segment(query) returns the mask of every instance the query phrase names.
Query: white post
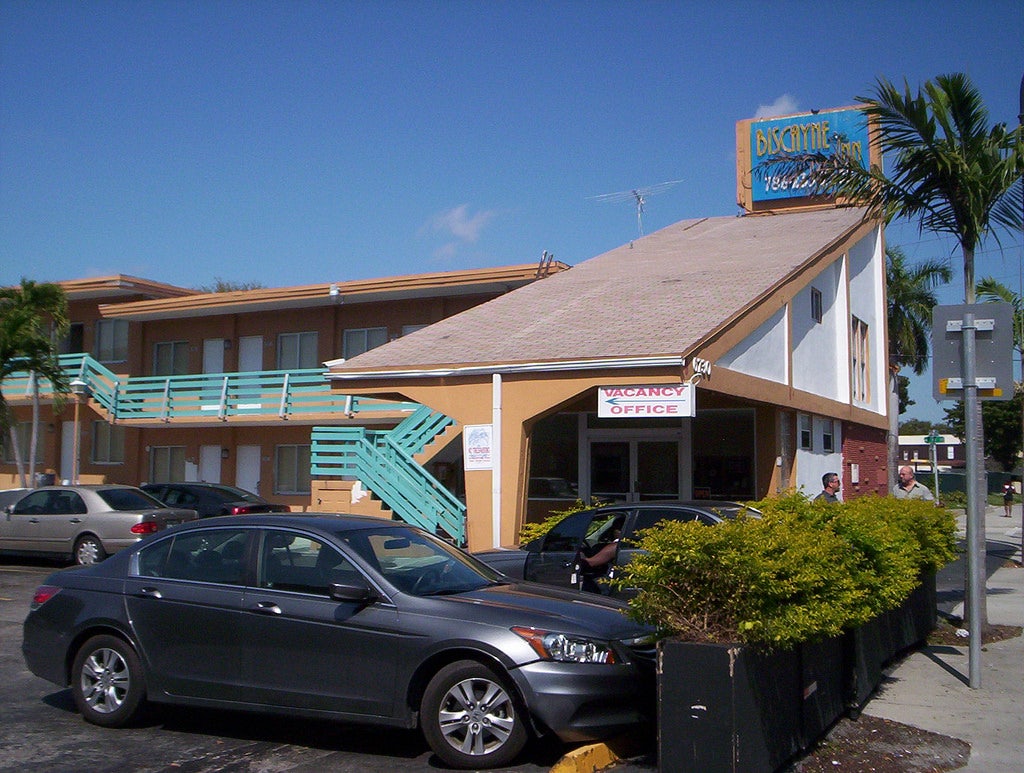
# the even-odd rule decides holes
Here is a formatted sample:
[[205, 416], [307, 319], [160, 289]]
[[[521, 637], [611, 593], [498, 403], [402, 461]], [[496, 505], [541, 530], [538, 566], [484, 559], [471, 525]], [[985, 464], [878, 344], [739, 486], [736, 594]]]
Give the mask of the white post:
[[501, 537], [501, 494], [502, 454], [501, 456], [502, 438], [501, 426], [502, 418], [502, 380], [500, 374], [496, 373], [492, 376], [492, 467], [491, 471], [492, 479], [492, 547], [500, 547]]

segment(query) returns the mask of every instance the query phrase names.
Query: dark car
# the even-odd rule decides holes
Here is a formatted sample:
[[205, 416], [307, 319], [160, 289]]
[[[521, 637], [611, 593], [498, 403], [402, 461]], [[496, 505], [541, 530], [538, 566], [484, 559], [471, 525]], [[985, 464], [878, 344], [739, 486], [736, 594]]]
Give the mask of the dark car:
[[169, 506], [195, 509], [201, 517], [277, 512], [289, 512], [290, 508], [285, 505], [273, 504], [256, 494], [243, 489], [219, 483], [189, 482], [185, 483], [155, 483], [141, 486], [142, 490]]
[[70, 556], [76, 564], [89, 564], [101, 561], [108, 555], [135, 544], [146, 536], [197, 517], [194, 510], [168, 507], [136, 487], [116, 484], [49, 486], [26, 492], [0, 513], [0, 551], [8, 552]]
[[372, 517], [297, 514], [292, 516], [255, 515], [205, 519], [182, 525], [92, 567], [56, 572], [37, 590], [24, 625], [23, 654], [31, 673], [72, 690], [78, 709], [89, 722], [114, 728], [131, 721], [145, 701], [320, 717], [420, 729], [434, 751], [448, 766], [478, 768], [507, 765], [535, 734], [552, 734], [567, 742], [588, 741], [620, 733], [648, 720], [653, 707], [655, 650], [652, 630], [629, 619], [619, 601], [508, 579], [453, 546], [416, 527]]
[[[477, 552], [473, 555], [501, 572], [511, 577], [569, 588], [574, 588], [627, 598], [632, 595], [628, 589], [614, 590], [601, 580], [614, 577], [617, 569], [628, 563], [637, 551], [636, 540], [638, 533], [664, 520], [697, 521], [706, 525], [714, 525], [743, 513], [756, 516], [759, 512], [740, 503], [711, 500], [683, 500], [607, 505], [570, 514], [543, 536], [517, 549], [496, 549]], [[612, 561], [606, 566], [591, 568], [583, 559], [594, 555], [613, 542]]]

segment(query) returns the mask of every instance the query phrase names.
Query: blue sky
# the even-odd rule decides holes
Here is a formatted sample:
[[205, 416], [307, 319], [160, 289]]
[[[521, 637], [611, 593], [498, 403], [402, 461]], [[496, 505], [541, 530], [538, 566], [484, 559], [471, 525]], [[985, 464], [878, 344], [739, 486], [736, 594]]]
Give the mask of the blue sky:
[[[902, 2], [536, 2], [88, 1], [6, 0], [0, 4], [0, 284], [126, 273], [189, 287], [212, 284], [216, 277], [276, 286], [533, 262], [546, 250], [571, 265], [620, 245], [637, 235], [635, 204], [594, 197], [679, 179], [683, 181], [647, 199], [645, 233], [685, 218], [735, 214], [735, 121], [749, 117], [851, 104], [880, 77], [917, 84], [939, 73], [962, 71], [972, 76], [995, 120], [1016, 124], [1024, 51], [1024, 8], [1018, 0]], [[1022, 258], [1020, 235], [984, 246], [976, 270], [1018, 288]], [[889, 241], [903, 246], [911, 258], [946, 257], [962, 265], [952, 245], [905, 227], [890, 230]], [[922, 380], [909, 415], [938, 419], [943, 413]], [[959, 270], [942, 302], [963, 302], [963, 280]]]

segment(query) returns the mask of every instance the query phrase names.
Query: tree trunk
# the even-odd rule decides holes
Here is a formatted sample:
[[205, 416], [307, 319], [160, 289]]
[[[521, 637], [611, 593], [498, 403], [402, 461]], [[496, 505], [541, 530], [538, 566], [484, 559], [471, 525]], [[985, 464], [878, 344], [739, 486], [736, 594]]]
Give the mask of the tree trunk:
[[32, 416], [28, 466], [28, 477], [31, 482], [32, 488], [36, 487], [36, 463], [37, 453], [40, 401], [38, 378], [37, 373], [33, 372], [30, 374], [32, 389]]

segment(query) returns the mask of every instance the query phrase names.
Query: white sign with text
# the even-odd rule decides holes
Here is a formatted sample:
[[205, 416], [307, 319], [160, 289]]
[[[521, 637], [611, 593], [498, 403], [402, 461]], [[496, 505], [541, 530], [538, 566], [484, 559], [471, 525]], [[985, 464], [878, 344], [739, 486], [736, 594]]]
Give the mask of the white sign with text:
[[695, 402], [693, 398], [693, 385], [689, 383], [681, 383], [677, 385], [650, 385], [603, 387], [598, 387], [598, 416], [602, 418], [658, 417], [695, 417]]

